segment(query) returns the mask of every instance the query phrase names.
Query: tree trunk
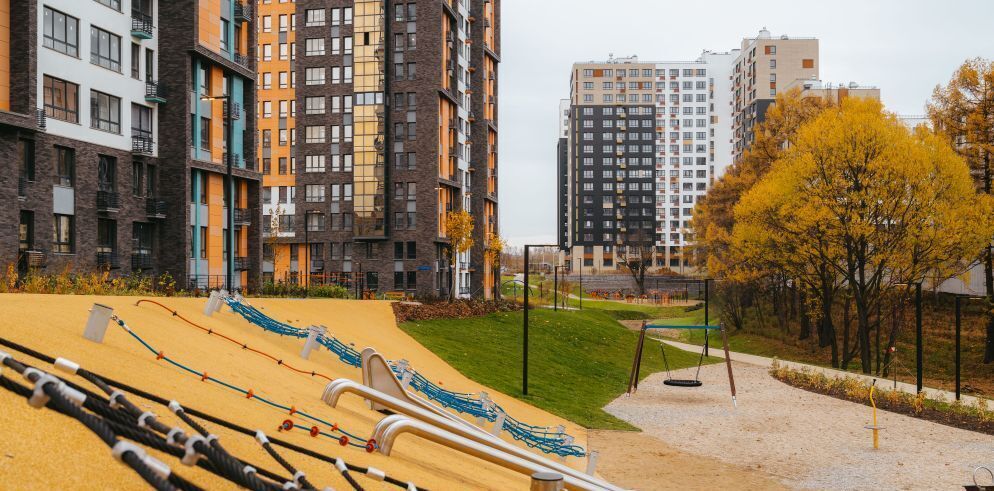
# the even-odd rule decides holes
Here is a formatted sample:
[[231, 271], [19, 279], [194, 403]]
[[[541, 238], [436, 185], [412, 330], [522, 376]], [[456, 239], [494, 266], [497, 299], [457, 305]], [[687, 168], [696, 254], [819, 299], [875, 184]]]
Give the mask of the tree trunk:
[[800, 329], [799, 340], [805, 340], [811, 338], [811, 325], [806, 303], [806, 295], [802, 288], [798, 288], [798, 308], [800, 319]]
[[[994, 249], [989, 244], [982, 255], [984, 266], [984, 271], [987, 302], [986, 317], [986, 342], [984, 352], [983, 363], [989, 363], [994, 362]], [[983, 171], [984, 187], [985, 194], [992, 195], [992, 182], [991, 159], [990, 152], [984, 151]]]
[[832, 317], [834, 298], [834, 288], [826, 266], [822, 266], [821, 271], [822, 275], [821, 280], [822, 284], [821, 293], [821, 320], [818, 332], [819, 342], [819, 347], [823, 348], [831, 345], [831, 359], [832, 367], [837, 368], [840, 366], [838, 344], [837, 337]]
[[851, 317], [850, 319], [851, 296], [847, 295], [845, 302], [843, 316], [843, 340], [841, 370], [847, 370], [850, 359], [849, 343], [850, 337]]

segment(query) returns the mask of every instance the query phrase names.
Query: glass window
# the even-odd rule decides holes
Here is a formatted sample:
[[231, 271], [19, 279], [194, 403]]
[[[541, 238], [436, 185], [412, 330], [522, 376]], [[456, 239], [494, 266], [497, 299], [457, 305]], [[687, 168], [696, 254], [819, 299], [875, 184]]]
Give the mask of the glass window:
[[74, 217], [69, 215], [63, 215], [55, 214], [53, 224], [53, 252], [61, 254], [72, 254], [74, 251], [74, 244], [73, 240], [74, 232]]
[[120, 121], [121, 117], [120, 98], [99, 92], [91, 90], [91, 128], [118, 134], [121, 134]]
[[78, 123], [78, 85], [46, 75], [43, 81], [44, 104], [47, 117], [49, 117], [73, 123]]
[[75, 18], [58, 11], [45, 7], [44, 9], [43, 44], [44, 46], [66, 54], [71, 56], [78, 57], [78, 30], [79, 20]]
[[75, 170], [75, 152], [72, 148], [55, 146], [56, 156], [56, 184], [65, 187], [72, 187], [74, 184]]
[[91, 63], [119, 72], [121, 71], [121, 37], [91, 25]]

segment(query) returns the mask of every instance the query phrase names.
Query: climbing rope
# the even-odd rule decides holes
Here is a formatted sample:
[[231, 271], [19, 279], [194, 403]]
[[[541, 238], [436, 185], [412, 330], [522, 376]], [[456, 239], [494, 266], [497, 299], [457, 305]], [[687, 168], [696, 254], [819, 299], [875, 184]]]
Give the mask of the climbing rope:
[[162, 360], [184, 371], [196, 376], [205, 382], [211, 382], [240, 393], [250, 400], [254, 400], [286, 412], [291, 416], [296, 415], [326, 426], [343, 435], [348, 437], [347, 441], [335, 437], [334, 439], [345, 445], [361, 448], [371, 451], [366, 445], [368, 441], [346, 431], [335, 424], [294, 407], [279, 403], [257, 394], [252, 388], [246, 389], [209, 375], [206, 371], [197, 370], [177, 361], [160, 350], [156, 349], [139, 335], [119, 317], [115, 315], [111, 319], [125, 331], [152, 353], [156, 355], [156, 360]]
[[[94, 412], [110, 428], [120, 436], [188, 461], [197, 460], [194, 464], [249, 489], [313, 489], [305, 484], [302, 471], [295, 471], [292, 480], [282, 477], [261, 467], [233, 457], [221, 446], [216, 436], [209, 434], [206, 428], [192, 419], [191, 415], [241, 434], [254, 437], [273, 456], [273, 445], [334, 465], [354, 490], [363, 489], [348, 472], [362, 474], [375, 481], [382, 481], [409, 491], [421, 489], [411, 483], [396, 479], [375, 468], [358, 466], [273, 437], [269, 437], [259, 430], [252, 430], [192, 408], [185, 408], [178, 403], [91, 372], [68, 360], [52, 357], [0, 337], [0, 345], [54, 366], [61, 371], [78, 376], [91, 383], [107, 395], [106, 399], [69, 381], [51, 377], [56, 389], [67, 393], [73, 401], [84, 400], [82, 407]], [[201, 437], [188, 437], [179, 427], [170, 427], [158, 421], [153, 413], [141, 410], [127, 399], [124, 392], [167, 407]], [[168, 474], [168, 485], [160, 486], [148, 481], [158, 489], [200, 490], [197, 486], [179, 477], [163, 463], [152, 460], [153, 471]], [[29, 388], [21, 386], [6, 377], [0, 372], [0, 386], [29, 398], [35, 393]], [[17, 366], [30, 367], [15, 360], [11, 355], [0, 350], [0, 370], [6, 365], [21, 373]], [[135, 460], [124, 453], [125, 461]], [[47, 394], [49, 383], [45, 382], [43, 386]], [[277, 461], [282, 465], [286, 460], [281, 457]], [[138, 453], [145, 455], [138, 447]], [[191, 456], [191, 450], [198, 458]]]
[[[388, 363], [396, 376], [407, 383], [410, 387], [443, 407], [492, 422], [496, 422], [502, 413], [504, 417], [501, 429], [507, 432], [516, 440], [523, 442], [529, 447], [563, 457], [584, 457], [586, 453], [583, 447], [573, 444], [575, 438], [565, 433], [565, 429], [530, 425], [513, 418], [499, 405], [491, 400], [483, 398], [476, 394], [454, 392], [442, 388], [408, 366], [391, 361]], [[266, 315], [250, 304], [231, 297], [225, 297], [224, 300], [231, 309], [249, 322], [271, 332], [284, 336], [307, 338], [309, 330], [277, 321]], [[351, 345], [346, 344], [334, 337], [326, 334], [318, 336], [317, 341], [326, 347], [343, 362], [354, 367], [361, 367], [361, 354]]]

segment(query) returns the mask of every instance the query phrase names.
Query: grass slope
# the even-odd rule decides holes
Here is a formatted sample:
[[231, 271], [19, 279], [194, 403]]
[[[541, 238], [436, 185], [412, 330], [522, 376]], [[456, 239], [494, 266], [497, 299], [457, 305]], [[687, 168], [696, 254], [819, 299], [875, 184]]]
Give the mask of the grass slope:
[[[522, 346], [522, 312], [502, 313], [471, 319], [444, 319], [403, 323], [400, 327], [459, 371], [475, 381], [489, 386], [589, 428], [631, 430], [636, 428], [602, 411], [602, 407], [625, 392], [638, 333], [624, 328], [610, 315], [597, 309], [586, 309], [582, 311], [555, 311], [540, 309], [530, 311], [529, 344], [529, 393], [526, 397], [521, 394]], [[643, 377], [664, 369], [658, 344], [650, 341], [646, 345], [641, 373]], [[698, 355], [668, 348], [667, 355], [672, 369], [697, 365]]]

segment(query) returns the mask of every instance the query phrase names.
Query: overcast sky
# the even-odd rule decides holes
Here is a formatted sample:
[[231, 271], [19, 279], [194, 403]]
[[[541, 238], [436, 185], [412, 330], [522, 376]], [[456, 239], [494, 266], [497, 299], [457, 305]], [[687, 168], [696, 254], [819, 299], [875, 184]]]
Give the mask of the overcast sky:
[[641, 61], [694, 60], [703, 50], [726, 51], [739, 47], [742, 37], [754, 37], [764, 25], [775, 36], [817, 37], [820, 41], [820, 76], [825, 82], [855, 82], [879, 87], [887, 109], [902, 114], [921, 114], [935, 85], [947, 82], [955, 69], [968, 57], [994, 58], [994, 0], [918, 0], [798, 2], [794, 1], [548, 0], [502, 0], [502, 58], [499, 89], [500, 147], [500, 206], [502, 235], [512, 244], [555, 242], [557, 112], [560, 99], [568, 97], [570, 68], [574, 61], [605, 60], [610, 52], [617, 56], [638, 55]]

